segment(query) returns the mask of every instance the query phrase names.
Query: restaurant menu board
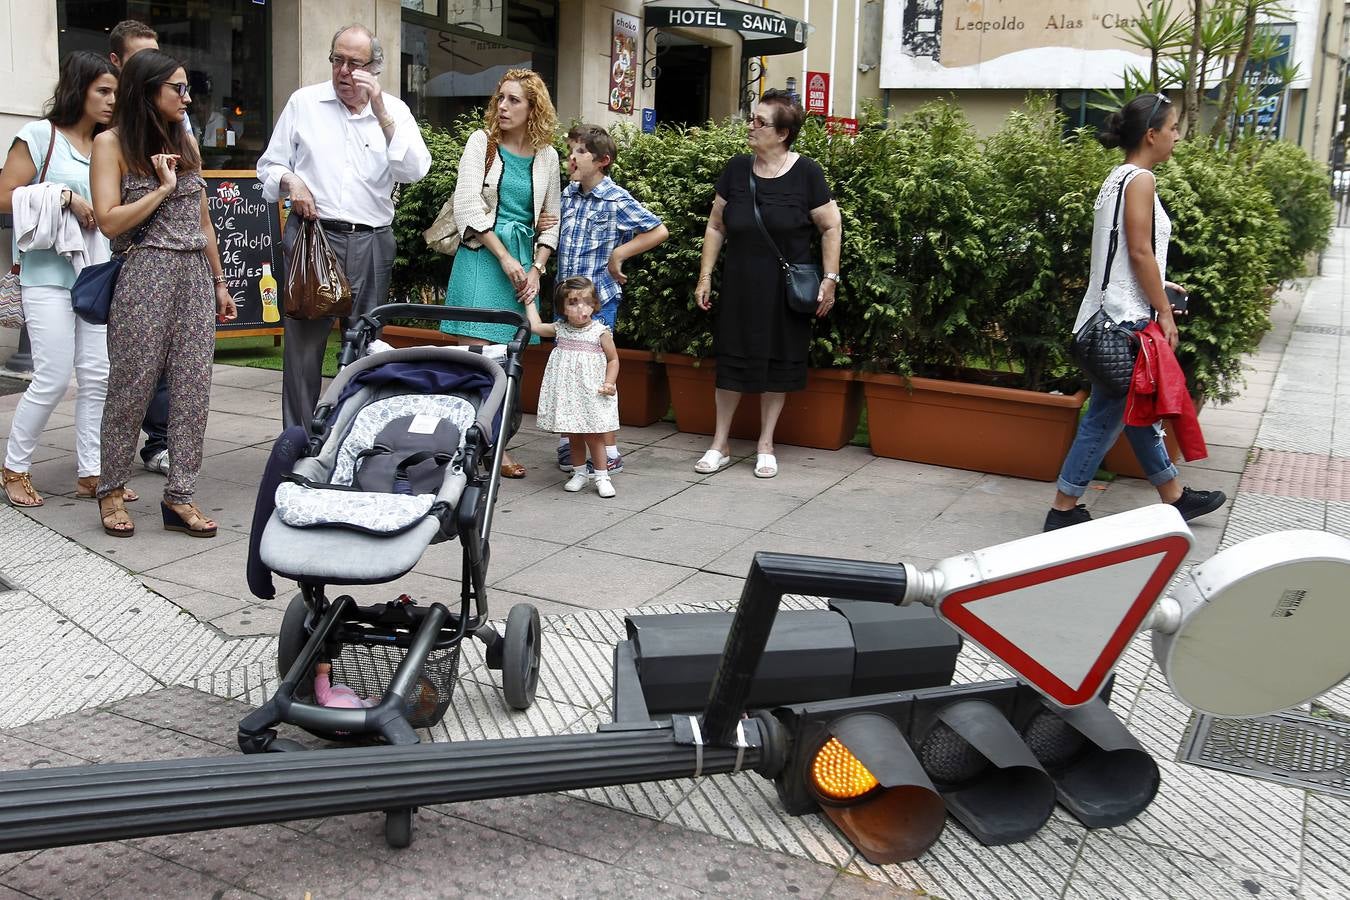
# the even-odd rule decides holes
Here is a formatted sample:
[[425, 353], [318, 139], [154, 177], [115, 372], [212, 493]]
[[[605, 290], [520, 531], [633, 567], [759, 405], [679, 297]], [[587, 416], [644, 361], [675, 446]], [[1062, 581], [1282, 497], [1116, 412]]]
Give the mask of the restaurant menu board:
[[263, 200], [261, 183], [253, 170], [208, 170], [203, 172], [207, 186], [208, 208], [214, 225], [227, 286], [235, 301], [239, 317], [234, 322], [216, 324], [223, 337], [259, 334], [279, 334], [282, 330], [280, 313], [283, 307], [280, 291], [284, 281], [281, 233], [282, 222], [280, 205]]

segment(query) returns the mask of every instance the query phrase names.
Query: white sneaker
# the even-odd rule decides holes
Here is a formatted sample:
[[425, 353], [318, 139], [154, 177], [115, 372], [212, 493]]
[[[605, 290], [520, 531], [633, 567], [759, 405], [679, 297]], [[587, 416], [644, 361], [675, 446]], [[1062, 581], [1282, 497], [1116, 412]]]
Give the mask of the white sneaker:
[[616, 494], [610, 476], [606, 473], [597, 472], [594, 477], [597, 493], [602, 498], [613, 498]]
[[147, 471], [161, 474], [167, 476], [169, 472], [170, 466], [169, 453], [167, 448], [159, 451], [148, 460], [143, 460], [143, 468]]
[[574, 467], [572, 476], [563, 486], [565, 491], [570, 492], [579, 492], [584, 488], [590, 479], [584, 466], [579, 467]]

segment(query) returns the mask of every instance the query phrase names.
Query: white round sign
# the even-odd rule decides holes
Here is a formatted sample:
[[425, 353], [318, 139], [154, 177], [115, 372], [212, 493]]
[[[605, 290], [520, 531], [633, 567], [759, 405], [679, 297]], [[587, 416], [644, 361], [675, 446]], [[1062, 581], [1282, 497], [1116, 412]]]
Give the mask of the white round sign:
[[1190, 707], [1222, 717], [1253, 717], [1296, 706], [1330, 690], [1350, 673], [1350, 540], [1324, 531], [1300, 530], [1267, 534], [1236, 544], [1197, 566], [1180, 579], [1169, 596], [1180, 609], [1174, 632], [1155, 627], [1152, 636], [1154, 655], [1175, 694]]

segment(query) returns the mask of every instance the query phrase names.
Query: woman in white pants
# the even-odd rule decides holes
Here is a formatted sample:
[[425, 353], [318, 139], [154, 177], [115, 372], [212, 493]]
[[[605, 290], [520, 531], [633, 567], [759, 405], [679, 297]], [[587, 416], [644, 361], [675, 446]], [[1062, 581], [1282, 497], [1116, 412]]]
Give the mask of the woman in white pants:
[[[3, 488], [9, 504], [31, 508], [44, 504], [30, 477], [31, 457], [52, 412], [63, 397], [73, 372], [78, 386], [75, 416], [78, 496], [93, 497], [100, 466], [100, 427], [108, 376], [106, 326], [86, 324], [73, 314], [70, 293], [77, 271], [71, 260], [107, 259], [107, 244], [95, 223], [89, 184], [90, 158], [95, 134], [112, 121], [117, 81], [116, 70], [106, 58], [90, 52], [74, 52], [65, 58], [47, 117], [22, 127], [11, 146], [0, 175], [0, 212], [15, 213], [15, 259], [20, 262], [21, 295], [34, 364], [34, 377], [15, 409], [3, 467]], [[17, 242], [22, 234], [31, 246], [21, 254]]]

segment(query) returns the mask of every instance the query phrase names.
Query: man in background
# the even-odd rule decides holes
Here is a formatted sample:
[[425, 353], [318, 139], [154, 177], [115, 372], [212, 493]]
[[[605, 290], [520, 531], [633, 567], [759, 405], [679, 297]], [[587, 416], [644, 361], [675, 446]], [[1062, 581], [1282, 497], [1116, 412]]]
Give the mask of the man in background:
[[[395, 183], [415, 183], [428, 173], [432, 159], [408, 106], [396, 96], [383, 92], [379, 77], [385, 60], [380, 42], [364, 25], [354, 24], [338, 29], [330, 45], [331, 79], [293, 92], [279, 118], [268, 146], [256, 167], [265, 201], [289, 198], [292, 207], [283, 234], [283, 250], [289, 259], [304, 220], [318, 221], [349, 282], [353, 299], [352, 318], [359, 317], [387, 300], [396, 243], [391, 227], [394, 211], [391, 196]], [[284, 321], [283, 370], [283, 428], [309, 423], [320, 394], [323, 358], [334, 317], [303, 321], [287, 317]]]
[[[167, 476], [169, 469], [169, 456], [167, 446], [167, 433], [169, 409], [166, 373], [159, 381], [142, 423], [142, 430], [146, 436], [146, 441], [140, 453], [143, 466], [146, 470]], [[144, 49], [159, 49], [156, 31], [144, 23], [134, 20], [124, 20], [113, 27], [109, 37], [109, 59], [120, 70], [132, 56]]]

